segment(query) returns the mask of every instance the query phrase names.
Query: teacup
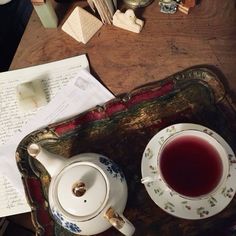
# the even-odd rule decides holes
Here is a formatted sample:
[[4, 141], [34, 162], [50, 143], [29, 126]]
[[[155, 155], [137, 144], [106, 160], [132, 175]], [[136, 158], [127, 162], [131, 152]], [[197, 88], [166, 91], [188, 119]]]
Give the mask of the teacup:
[[156, 163], [157, 175], [144, 177], [141, 181], [144, 183], [156, 181], [163, 181], [166, 187], [165, 191], [168, 191], [172, 194], [177, 194], [183, 198], [194, 199], [198, 199], [207, 198], [219, 189], [225, 181], [228, 175], [229, 169], [229, 162], [227, 153], [223, 146], [212, 136], [204, 132], [196, 130], [185, 130], [176, 133], [167, 138], [162, 145], [156, 158]]

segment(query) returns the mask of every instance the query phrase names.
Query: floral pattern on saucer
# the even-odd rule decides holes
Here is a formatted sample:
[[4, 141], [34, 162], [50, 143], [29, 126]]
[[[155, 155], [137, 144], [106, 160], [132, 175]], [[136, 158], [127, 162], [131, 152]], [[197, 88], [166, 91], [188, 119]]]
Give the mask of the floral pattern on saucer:
[[145, 183], [145, 187], [152, 200], [162, 209], [168, 213], [177, 217], [194, 220], [206, 218], [214, 215], [222, 211], [231, 201], [236, 191], [236, 158], [231, 148], [222, 137], [213, 131], [203, 126], [189, 123], [182, 123], [173, 125], [166, 128], [157, 133], [149, 142], [143, 154], [141, 166], [142, 178], [149, 176], [153, 177], [158, 174], [158, 154], [163, 143], [171, 136], [181, 131], [188, 130], [195, 130], [204, 132], [217, 140], [224, 148], [228, 154], [229, 162], [229, 173], [223, 186], [219, 188], [219, 190], [207, 198], [203, 198], [199, 200], [188, 199], [180, 196], [169, 189], [161, 178], [153, 182]]

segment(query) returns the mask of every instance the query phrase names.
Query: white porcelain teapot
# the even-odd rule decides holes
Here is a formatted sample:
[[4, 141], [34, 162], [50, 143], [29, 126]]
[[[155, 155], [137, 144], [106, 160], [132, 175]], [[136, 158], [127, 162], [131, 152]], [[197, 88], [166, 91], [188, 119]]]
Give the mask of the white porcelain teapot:
[[57, 222], [63, 227], [76, 234], [87, 235], [91, 235], [100, 233], [111, 227], [112, 225], [122, 233], [128, 236], [133, 234], [135, 230], [134, 226], [122, 215], [125, 208], [127, 200], [127, 184], [123, 173], [113, 161], [102, 155], [91, 153], [83, 153], [67, 159], [49, 152], [43, 148], [38, 144], [33, 143], [27, 148], [29, 155], [37, 159], [46, 169], [52, 178], [50, 183], [48, 197], [52, 215]]

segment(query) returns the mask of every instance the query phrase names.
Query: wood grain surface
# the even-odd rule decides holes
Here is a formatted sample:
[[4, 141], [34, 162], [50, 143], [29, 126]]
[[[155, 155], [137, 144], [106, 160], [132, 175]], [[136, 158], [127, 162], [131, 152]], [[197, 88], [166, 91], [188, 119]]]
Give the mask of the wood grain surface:
[[137, 17], [145, 21], [145, 26], [139, 35], [131, 32], [120, 29], [110, 25], [104, 25], [86, 45], [79, 43], [61, 30], [61, 26], [75, 5], [79, 5], [87, 8], [86, 2], [82, 1], [76, 1], [70, 4], [58, 4], [56, 6], [60, 21], [58, 29], [47, 29], [43, 28], [38, 17], [34, 11], [32, 15], [11, 65], [11, 69], [21, 68], [29, 66], [53, 61], [86, 53], [89, 59], [93, 74], [98, 78], [112, 91], [116, 94], [130, 90], [137, 86], [156, 80], [162, 79], [176, 72], [189, 67], [201, 64], [212, 65], [221, 70], [226, 77], [232, 90], [236, 91], [235, 73], [236, 69], [236, 4], [235, 0], [213, 0], [203, 1], [191, 10], [188, 16], [180, 12], [172, 15], [161, 13], [159, 8], [158, 1], [156, 0], [146, 8], [136, 10]]

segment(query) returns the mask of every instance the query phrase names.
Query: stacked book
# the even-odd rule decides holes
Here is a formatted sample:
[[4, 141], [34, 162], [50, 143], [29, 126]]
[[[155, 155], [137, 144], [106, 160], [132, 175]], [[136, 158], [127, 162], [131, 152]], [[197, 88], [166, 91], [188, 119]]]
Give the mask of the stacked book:
[[115, 12], [117, 8], [117, 0], [87, 0], [88, 3], [94, 12], [96, 12], [97, 11], [100, 16], [101, 20], [104, 24], [112, 24], [112, 19]]

